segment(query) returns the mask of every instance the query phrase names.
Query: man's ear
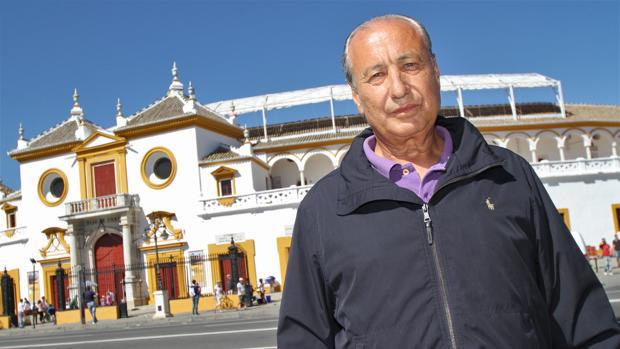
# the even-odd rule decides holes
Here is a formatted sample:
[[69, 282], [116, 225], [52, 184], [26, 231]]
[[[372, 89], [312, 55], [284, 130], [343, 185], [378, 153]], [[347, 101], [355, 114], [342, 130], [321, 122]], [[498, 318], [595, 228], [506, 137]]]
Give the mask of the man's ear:
[[440, 72], [435, 55], [433, 55], [432, 59], [433, 65], [433, 69], [435, 77], [438, 82], [440, 81], [440, 76], [441, 76]]
[[360, 98], [355, 87], [351, 85], [349, 85], [351, 89], [352, 93], [352, 97], [355, 104], [360, 114], [364, 114], [364, 110], [360, 100]]

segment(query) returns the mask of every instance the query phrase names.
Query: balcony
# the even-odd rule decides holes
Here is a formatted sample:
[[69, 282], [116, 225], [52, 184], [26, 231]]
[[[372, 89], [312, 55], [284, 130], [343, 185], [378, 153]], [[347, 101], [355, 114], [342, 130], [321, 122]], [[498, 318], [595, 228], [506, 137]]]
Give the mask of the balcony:
[[66, 203], [65, 206], [65, 216], [59, 217], [64, 220], [70, 220], [80, 218], [89, 218], [126, 211], [130, 209], [139, 207], [139, 196], [136, 194], [115, 194], [106, 196], [99, 197]]
[[26, 226], [19, 226], [21, 227], [16, 227], [3, 230], [0, 231], [0, 246], [10, 245], [12, 244], [21, 243], [25, 244], [28, 240], [27, 232], [26, 230]]
[[305, 196], [313, 185], [306, 185], [258, 192], [254, 193], [234, 196], [199, 200], [202, 204], [202, 211], [200, 215], [206, 218], [207, 217], [225, 214], [236, 213], [247, 211], [271, 209], [290, 206], [291, 207], [297, 206]]
[[620, 173], [620, 157], [612, 157], [608, 158], [584, 159], [558, 161], [541, 162], [531, 164], [540, 178], [549, 178], [575, 176], [590, 175], [612, 173]]

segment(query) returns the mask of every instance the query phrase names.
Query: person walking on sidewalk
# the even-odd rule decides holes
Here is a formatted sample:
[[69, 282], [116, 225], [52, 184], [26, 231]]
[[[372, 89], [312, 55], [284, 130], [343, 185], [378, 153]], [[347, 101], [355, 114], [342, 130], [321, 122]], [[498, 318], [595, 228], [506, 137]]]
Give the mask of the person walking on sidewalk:
[[616, 259], [616, 267], [620, 267], [620, 240], [618, 237], [618, 233], [616, 233], [615, 235], [614, 233], [613, 248]]
[[18, 324], [19, 328], [24, 328], [24, 308], [25, 306], [24, 301], [25, 300], [21, 299], [20, 300], [17, 307], [18, 315]]
[[192, 310], [192, 314], [195, 315], [199, 315], [198, 311], [199, 299], [201, 292], [201, 288], [197, 282], [196, 280], [192, 280], [192, 285], [190, 289], [191, 292], [193, 305]]
[[611, 250], [604, 237], [601, 241], [599, 247], [602, 252], [602, 256], [604, 260], [605, 264], [604, 274], [607, 275], [613, 275], [611, 264]]
[[87, 308], [88, 308], [92, 318], [92, 324], [96, 324], [98, 321], [96, 317], [96, 305], [97, 293], [92, 290], [91, 286], [86, 286], [86, 290], [83, 297], [84, 301], [86, 304]]

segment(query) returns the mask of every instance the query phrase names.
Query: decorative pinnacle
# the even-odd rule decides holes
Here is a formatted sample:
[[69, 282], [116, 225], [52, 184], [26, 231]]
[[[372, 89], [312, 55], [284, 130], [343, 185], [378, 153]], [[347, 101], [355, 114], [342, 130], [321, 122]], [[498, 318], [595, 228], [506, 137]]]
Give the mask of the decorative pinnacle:
[[80, 118], [84, 116], [83, 111], [79, 103], [79, 96], [78, 92], [76, 87], [74, 90], [73, 96], [74, 104], [72, 109], [71, 110], [71, 116], [73, 117]]
[[244, 125], [243, 134], [244, 137], [247, 142], [249, 139], [249, 130], [247, 129], [247, 125]]
[[20, 122], [18, 131], [19, 139], [20, 140], [24, 140], [24, 128], [23, 128], [21, 123]]
[[172, 76], [173, 74], [173, 81], [179, 81], [178, 73], [178, 69], [176, 65], [176, 61], [173, 61]]
[[173, 79], [169, 87], [169, 93], [173, 92], [178, 93], [181, 97], [183, 94], [183, 85], [179, 78], [178, 68], [177, 67], [176, 62], [173, 62], [172, 73]]
[[78, 88], [74, 88], [73, 98], [74, 102], [74, 106], [79, 106], [79, 95], [77, 89]]
[[122, 109], [122, 105], [120, 99], [121, 98], [117, 98], [117, 102], [116, 109], [117, 113], [116, 114], [117, 117], [123, 117]]
[[236, 106], [235, 108], [235, 106], [234, 101], [231, 101], [231, 113], [229, 113], [233, 116], [237, 115], [235, 113]]
[[194, 100], [196, 99], [195, 92], [194, 88], [191, 81], [189, 81], [188, 92], [189, 92], [189, 96], [190, 100]]

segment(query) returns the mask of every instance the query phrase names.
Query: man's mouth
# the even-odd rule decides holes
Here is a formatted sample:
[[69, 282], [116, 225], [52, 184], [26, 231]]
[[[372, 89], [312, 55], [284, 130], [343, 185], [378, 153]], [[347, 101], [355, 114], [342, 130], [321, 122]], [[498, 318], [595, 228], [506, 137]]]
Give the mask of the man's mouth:
[[417, 104], [408, 104], [393, 110], [391, 114], [398, 114], [407, 113], [413, 111], [419, 107], [419, 105]]

